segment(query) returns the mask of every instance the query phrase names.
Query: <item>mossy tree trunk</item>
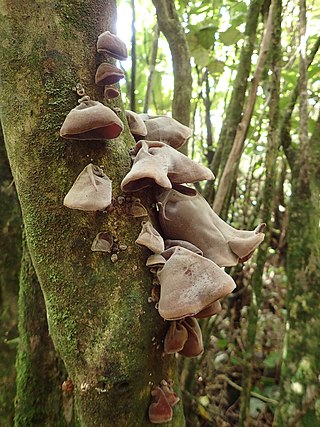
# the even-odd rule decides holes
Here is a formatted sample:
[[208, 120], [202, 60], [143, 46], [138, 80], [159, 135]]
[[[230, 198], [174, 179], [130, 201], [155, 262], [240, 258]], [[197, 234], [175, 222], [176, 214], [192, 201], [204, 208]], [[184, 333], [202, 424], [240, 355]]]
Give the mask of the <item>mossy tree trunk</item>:
[[[140, 220], [127, 217], [125, 204], [117, 204], [111, 213], [87, 213], [63, 207], [63, 198], [82, 169], [90, 162], [104, 167], [105, 173], [112, 179], [114, 196], [120, 195], [119, 183], [131, 165], [127, 149], [134, 143], [127, 128], [117, 140], [105, 141], [64, 141], [59, 136], [59, 130], [66, 114], [77, 104], [77, 97], [72, 88], [80, 81], [92, 99], [101, 100], [102, 90], [94, 87], [94, 75], [97, 65], [105, 58], [96, 53], [96, 37], [106, 29], [115, 32], [116, 5], [114, 0], [76, 1], [14, 1], [0, 0], [1, 98], [1, 119], [10, 162], [21, 206], [29, 251], [44, 295], [50, 334], [73, 382], [77, 414], [81, 426], [149, 426], [147, 413], [152, 385], [169, 378], [176, 380], [176, 364], [173, 357], [161, 358], [162, 342], [167, 326], [160, 318], [153, 305], [148, 303], [152, 279], [144, 265], [147, 254], [133, 243], [140, 230]], [[117, 262], [112, 263], [110, 257], [90, 250], [93, 239], [100, 230], [109, 232], [128, 248], [119, 254]], [[172, 426], [184, 426], [182, 407], [179, 403], [174, 411]], [[126, 120], [120, 100], [110, 102], [112, 107], [121, 107], [120, 118]]]
[[24, 243], [19, 284], [19, 343], [16, 366], [17, 372], [17, 389], [15, 403], [15, 418], [14, 423], [15, 427], [36, 426], [48, 426], [62, 427], [74, 425], [73, 420], [73, 394], [62, 391], [61, 385], [67, 378], [63, 364], [57, 355], [48, 332], [48, 327], [46, 317], [46, 312], [43, 295], [29, 255], [26, 242]]
[[19, 270], [21, 254], [21, 213], [7, 158], [1, 127], [0, 125], [0, 376], [1, 380], [0, 385], [0, 425], [8, 426], [12, 425], [14, 416], [15, 376], [15, 364], [17, 341], [18, 307], [17, 303], [18, 299], [18, 294]]
[[299, 149], [290, 148], [295, 155], [291, 157], [291, 169], [292, 173], [288, 231], [288, 250], [286, 264], [288, 280], [287, 311], [286, 336], [284, 350], [281, 376], [282, 386], [280, 400], [275, 425], [283, 427], [315, 426], [320, 424], [320, 393], [319, 383], [320, 361], [319, 357], [320, 321], [318, 302], [320, 275], [319, 261], [320, 257], [320, 231], [319, 227], [320, 207], [320, 114], [311, 138], [308, 134], [308, 107], [306, 41], [305, 37], [306, 29], [306, 4], [304, 0], [300, 0], [300, 63], [299, 110], [300, 114], [299, 129]]

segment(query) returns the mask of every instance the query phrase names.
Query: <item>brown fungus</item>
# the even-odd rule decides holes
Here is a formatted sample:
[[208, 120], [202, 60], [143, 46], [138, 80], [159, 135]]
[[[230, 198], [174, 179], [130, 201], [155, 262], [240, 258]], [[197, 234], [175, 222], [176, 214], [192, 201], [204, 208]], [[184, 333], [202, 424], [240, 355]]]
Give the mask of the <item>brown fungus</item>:
[[141, 139], [140, 137], [143, 137], [147, 135], [147, 129], [144, 122], [138, 114], [134, 112], [129, 110], [125, 110], [126, 117], [129, 125], [130, 131], [135, 137], [139, 137], [139, 139]]
[[164, 391], [158, 386], [151, 391], [152, 401], [149, 407], [148, 413], [150, 422], [158, 424], [168, 422], [172, 420], [173, 413], [172, 408], [166, 398]]
[[236, 285], [232, 278], [227, 274], [217, 265], [212, 261], [182, 247], [175, 247], [172, 254], [163, 267], [157, 274], [161, 287], [159, 306], [159, 313], [165, 320], [175, 320], [194, 315], [201, 311], [209, 305], [232, 292]]
[[172, 183], [178, 184], [187, 183], [191, 183], [203, 180], [210, 180], [214, 179], [213, 173], [207, 168], [195, 162], [173, 148], [161, 142], [140, 140], [136, 145], [134, 149], [135, 156], [132, 168], [124, 178], [121, 184], [122, 190], [128, 192], [137, 191], [149, 186], [156, 184], [164, 188], [172, 188]]
[[214, 302], [199, 312], [193, 317], [198, 318], [200, 319], [203, 318], [210, 317], [220, 312], [222, 309], [221, 305], [219, 301], [216, 301]]
[[137, 199], [133, 200], [128, 209], [128, 214], [133, 217], [141, 217], [148, 216], [148, 213], [144, 205]]
[[127, 59], [128, 55], [126, 44], [117, 36], [108, 31], [106, 31], [99, 35], [97, 42], [97, 49], [98, 53], [106, 53], [112, 57], [121, 61]]
[[182, 350], [188, 338], [188, 333], [186, 328], [180, 322], [176, 321], [172, 321], [166, 334], [164, 341], [164, 354], [172, 354], [178, 352]]
[[160, 384], [160, 386], [163, 391], [165, 395], [167, 400], [171, 407], [175, 406], [180, 400], [180, 399], [174, 391], [173, 388], [173, 382], [172, 380], [168, 380], [168, 383], [167, 381], [163, 379]]
[[124, 78], [124, 74], [123, 71], [114, 65], [109, 63], [104, 62], [99, 65], [96, 72], [95, 77], [95, 83], [99, 86], [103, 86], [110, 85], [114, 84], [118, 82], [123, 78]]
[[151, 255], [147, 258], [146, 265], [148, 267], [161, 267], [165, 264], [166, 260], [163, 256], [158, 253], [154, 253], [156, 254]]
[[146, 247], [153, 252], [159, 254], [164, 251], [164, 242], [161, 236], [158, 231], [154, 228], [150, 221], [144, 221], [141, 223], [142, 227], [141, 231], [135, 242], [139, 245], [145, 246]]
[[117, 98], [120, 94], [120, 92], [115, 88], [111, 86], [105, 86], [104, 91], [104, 98], [107, 99], [112, 99]]
[[187, 241], [183, 240], [178, 240], [166, 239], [165, 242], [165, 248], [166, 250], [171, 248], [175, 246], [178, 246], [183, 247], [202, 256], [203, 254], [203, 252], [197, 247], [191, 243]]
[[236, 230], [224, 221], [214, 212], [209, 204], [197, 191], [184, 186], [177, 186], [173, 189], [169, 190], [163, 190], [157, 196], [157, 200], [159, 208], [159, 219], [163, 235], [168, 239], [180, 239], [188, 241], [203, 251], [203, 256], [211, 260], [221, 267], [226, 267], [235, 265], [241, 260], [253, 253], [253, 252], [264, 239], [264, 234], [261, 232], [262, 226], [255, 230], [251, 231]]
[[186, 329], [188, 333], [188, 338], [185, 343], [183, 349], [178, 353], [186, 357], [196, 357], [203, 353], [204, 349], [202, 335], [200, 327], [196, 319], [192, 317], [186, 317], [181, 323]]
[[67, 139], [94, 140], [112, 139], [119, 136], [123, 129], [123, 123], [115, 113], [109, 108], [97, 101], [87, 100], [87, 97], [85, 100], [81, 100], [80, 104], [69, 112], [60, 130], [60, 136]]
[[98, 251], [102, 252], [111, 253], [112, 248], [113, 244], [113, 237], [110, 233], [106, 232], [99, 232], [96, 236], [92, 244], [91, 249], [93, 251]]
[[101, 168], [92, 164], [88, 164], [79, 175], [71, 188], [65, 197], [63, 203], [67, 208], [76, 209], [87, 211], [103, 211], [111, 204], [112, 198], [112, 181], [104, 173]]
[[141, 117], [144, 121], [147, 130], [146, 139], [152, 141], [160, 141], [165, 143], [171, 146], [176, 149], [182, 146], [192, 135], [192, 130], [188, 127], [183, 125], [176, 120], [170, 117], [164, 116], [149, 116], [144, 114]]

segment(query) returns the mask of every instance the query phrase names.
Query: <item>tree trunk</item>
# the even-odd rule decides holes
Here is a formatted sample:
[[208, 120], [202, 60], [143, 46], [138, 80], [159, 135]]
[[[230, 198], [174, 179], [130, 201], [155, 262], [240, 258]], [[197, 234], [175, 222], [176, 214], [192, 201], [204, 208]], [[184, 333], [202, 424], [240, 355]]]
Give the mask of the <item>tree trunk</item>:
[[1, 127], [0, 125], [0, 376], [1, 380], [0, 385], [0, 425], [9, 426], [13, 424], [14, 412], [15, 380], [16, 375], [15, 364], [17, 339], [18, 309], [18, 295], [19, 269], [21, 254], [21, 215], [15, 188], [7, 159]]
[[[59, 136], [59, 130], [66, 114], [78, 103], [73, 88], [80, 81], [92, 99], [102, 100], [102, 88], [95, 89], [94, 78], [96, 67], [104, 58], [96, 53], [96, 37], [105, 30], [114, 31], [116, 8], [115, 0], [102, 0], [75, 2], [44, 0], [41, 4], [33, 1], [0, 0], [1, 20], [1, 119], [10, 162], [20, 200], [29, 250], [45, 299], [50, 334], [73, 382], [77, 414], [81, 426], [136, 426], [148, 426], [147, 413], [152, 385], [169, 378], [176, 380], [176, 362], [172, 356], [161, 358], [162, 342], [167, 326], [148, 299], [151, 288], [151, 278], [145, 266], [146, 254], [133, 243], [140, 230], [140, 219], [127, 217], [125, 204], [115, 203], [112, 213], [87, 213], [62, 207], [63, 198], [82, 169], [90, 162], [103, 167], [113, 182], [114, 197], [120, 194], [119, 184], [129, 167], [130, 159], [126, 148], [134, 143], [127, 128], [116, 141], [63, 141]], [[107, 231], [128, 248], [118, 254], [118, 260], [112, 264], [110, 257], [90, 250], [92, 241], [99, 231]], [[181, 403], [175, 407], [173, 420], [169, 426], [183, 426], [184, 422]], [[123, 107], [120, 98], [110, 102], [111, 107], [121, 107], [120, 116], [125, 123]]]

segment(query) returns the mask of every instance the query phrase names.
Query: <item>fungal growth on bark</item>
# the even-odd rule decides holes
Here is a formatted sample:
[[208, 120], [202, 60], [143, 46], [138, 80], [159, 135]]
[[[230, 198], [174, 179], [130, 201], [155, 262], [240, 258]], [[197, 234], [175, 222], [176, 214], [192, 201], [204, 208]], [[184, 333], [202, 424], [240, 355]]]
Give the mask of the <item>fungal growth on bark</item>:
[[85, 211], [103, 211], [111, 204], [112, 196], [112, 183], [108, 176], [105, 175], [101, 168], [90, 163], [83, 170], [79, 175], [71, 188], [65, 197], [63, 204], [67, 207], [73, 209], [77, 209]]
[[150, 116], [145, 114], [141, 116], [146, 126], [147, 132], [145, 139], [151, 141], [160, 141], [165, 143], [177, 149], [186, 143], [188, 139], [192, 136], [192, 129], [188, 127], [183, 125], [176, 120], [170, 117], [166, 116]]
[[124, 78], [124, 74], [122, 70], [112, 64], [103, 62], [98, 66], [95, 77], [95, 83], [99, 86], [105, 86], [114, 84], [118, 82], [123, 78]]
[[126, 60], [128, 56], [127, 47], [125, 43], [117, 36], [108, 31], [106, 31], [99, 35], [97, 42], [97, 49], [98, 53], [106, 53], [110, 56], [121, 61]]
[[[264, 238], [264, 223], [252, 231], [236, 230], [220, 218], [198, 191], [186, 185], [201, 181], [215, 179], [212, 171], [177, 151], [192, 135], [192, 129], [181, 124], [172, 118], [164, 116], [151, 116], [127, 110], [125, 114], [132, 134], [137, 142], [131, 151], [132, 167], [121, 182], [121, 190], [130, 193], [145, 189], [154, 203], [152, 207], [159, 224], [149, 218], [148, 211], [137, 197], [120, 195], [116, 200], [118, 204], [125, 204], [127, 215], [136, 218], [145, 217], [135, 243], [151, 251], [146, 263], [153, 276], [151, 295], [147, 301], [155, 303], [159, 314], [167, 323], [168, 327], [164, 340], [163, 358], [176, 353], [186, 357], [198, 357], [204, 350], [201, 330], [197, 319], [213, 316], [221, 311], [220, 300], [232, 292], [236, 286], [233, 278], [224, 271], [224, 267], [229, 267], [248, 259]], [[78, 84], [79, 105], [70, 111], [61, 127], [60, 136], [69, 139], [92, 140], [111, 139], [119, 136], [124, 127], [116, 113], [98, 101], [91, 101], [80, 84]], [[90, 163], [79, 175], [64, 200], [64, 206], [85, 211], [104, 211], [112, 202], [111, 180], [106, 176], [101, 168]], [[149, 421], [157, 424], [172, 421], [173, 408], [180, 400], [174, 391], [172, 380], [162, 380], [160, 384], [151, 389], [152, 401], [148, 409]], [[96, 85], [104, 86], [104, 97], [109, 100], [119, 95], [118, 89], [111, 86], [124, 77], [123, 72], [113, 64], [102, 62], [96, 72], [95, 79]], [[127, 48], [123, 41], [108, 31], [98, 36], [97, 51], [120, 60], [127, 59]], [[107, 232], [99, 232], [94, 239], [90, 250], [111, 253], [111, 262], [117, 262], [119, 250], [126, 250], [127, 246], [119, 243], [116, 237]]]
[[88, 97], [86, 96], [79, 100], [79, 105], [70, 111], [66, 117], [64, 122], [60, 130], [60, 136], [67, 139], [86, 140], [100, 140], [117, 138], [121, 133], [124, 127], [122, 122], [116, 114], [108, 107], [97, 101], [93, 101]]
[[134, 159], [132, 168], [122, 181], [121, 186], [122, 190], [129, 192], [137, 191], [149, 186], [157, 185], [164, 188], [172, 188], [172, 183], [178, 184], [185, 183], [192, 183], [203, 180], [213, 180], [215, 175], [207, 168], [197, 163], [178, 151], [162, 142], [141, 140], [136, 145], [133, 151]]

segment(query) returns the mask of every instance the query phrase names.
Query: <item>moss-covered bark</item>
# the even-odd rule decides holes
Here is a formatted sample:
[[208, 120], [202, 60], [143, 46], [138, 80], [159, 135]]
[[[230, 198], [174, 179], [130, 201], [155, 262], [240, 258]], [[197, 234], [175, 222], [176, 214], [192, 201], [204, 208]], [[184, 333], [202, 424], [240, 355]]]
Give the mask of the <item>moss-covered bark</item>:
[[[70, 210], [62, 206], [64, 196], [80, 172], [89, 162], [103, 166], [106, 174], [113, 180], [114, 197], [119, 195], [119, 183], [131, 165], [127, 149], [133, 142], [127, 128], [118, 140], [104, 141], [63, 141], [59, 136], [59, 130], [67, 112], [77, 104], [77, 98], [72, 88], [80, 81], [92, 99], [101, 99], [102, 89], [96, 89], [93, 83], [96, 66], [104, 58], [96, 53], [95, 47], [97, 36], [106, 29], [114, 31], [116, 8], [114, 0], [76, 1], [12, 1], [0, 0], [1, 53], [0, 64], [2, 72], [1, 89], [1, 118], [10, 161], [21, 205], [29, 250], [45, 299], [50, 334], [74, 384], [77, 411], [81, 426], [149, 426], [147, 415], [151, 387], [163, 378], [176, 378], [176, 364], [173, 357], [161, 358], [162, 342], [166, 327], [148, 298], [151, 287], [151, 278], [144, 265], [146, 254], [133, 243], [140, 230], [140, 219], [128, 218], [124, 205], [117, 205], [111, 213], [88, 213]], [[127, 250], [118, 254], [118, 261], [112, 264], [110, 257], [90, 250], [93, 239], [99, 231], [108, 231], [123, 244], [127, 245]], [[181, 403], [174, 409], [174, 419], [169, 425], [180, 426], [184, 424]], [[116, 100], [110, 104], [122, 108], [120, 101]], [[124, 120], [123, 109], [119, 116]]]
[[67, 377], [62, 361], [58, 358], [49, 335], [46, 317], [46, 311], [42, 292], [33, 267], [27, 248], [25, 243], [21, 265], [19, 296], [19, 344], [16, 367], [17, 371], [17, 389], [15, 403], [15, 427], [36, 426], [52, 426], [61, 427], [74, 425], [73, 420], [73, 393], [62, 393], [61, 385]]
[[18, 311], [17, 307], [18, 293], [18, 280], [21, 251], [21, 215], [19, 205], [8, 162], [1, 129], [0, 125], [0, 379], [0, 425], [9, 426], [13, 424], [14, 410], [15, 382], [15, 364], [17, 337]]
[[[232, 146], [237, 129], [237, 127], [241, 120], [247, 87], [247, 83], [251, 68], [251, 57], [254, 49], [257, 36], [257, 30], [259, 14], [261, 9], [262, 0], [252, 0], [249, 7], [248, 12], [244, 37], [244, 43], [240, 55], [236, 78], [232, 84], [233, 88], [230, 100], [227, 109], [218, 140], [217, 149], [210, 165], [210, 167], [217, 178], [223, 170]], [[207, 182], [205, 189], [205, 196], [211, 204], [214, 197], [214, 190], [212, 182]]]
[[279, 126], [280, 74], [281, 52], [281, 22], [282, 0], [275, 0], [273, 4], [272, 14], [273, 26], [271, 44], [271, 60], [270, 67], [272, 71], [272, 79], [270, 83], [271, 95], [269, 107], [269, 117], [268, 142], [265, 163], [265, 181], [263, 195], [262, 220], [268, 225], [265, 241], [259, 246], [257, 256], [257, 264], [252, 277], [250, 289], [251, 295], [251, 300], [248, 317], [248, 322], [246, 342], [244, 356], [244, 365], [243, 369], [241, 401], [239, 427], [250, 426], [250, 417], [249, 412], [252, 387], [252, 373], [254, 362], [255, 345], [259, 312], [262, 302], [263, 275], [265, 263], [267, 259], [271, 225], [271, 217], [273, 210], [274, 195], [276, 186], [274, 168], [277, 159], [279, 146]]

